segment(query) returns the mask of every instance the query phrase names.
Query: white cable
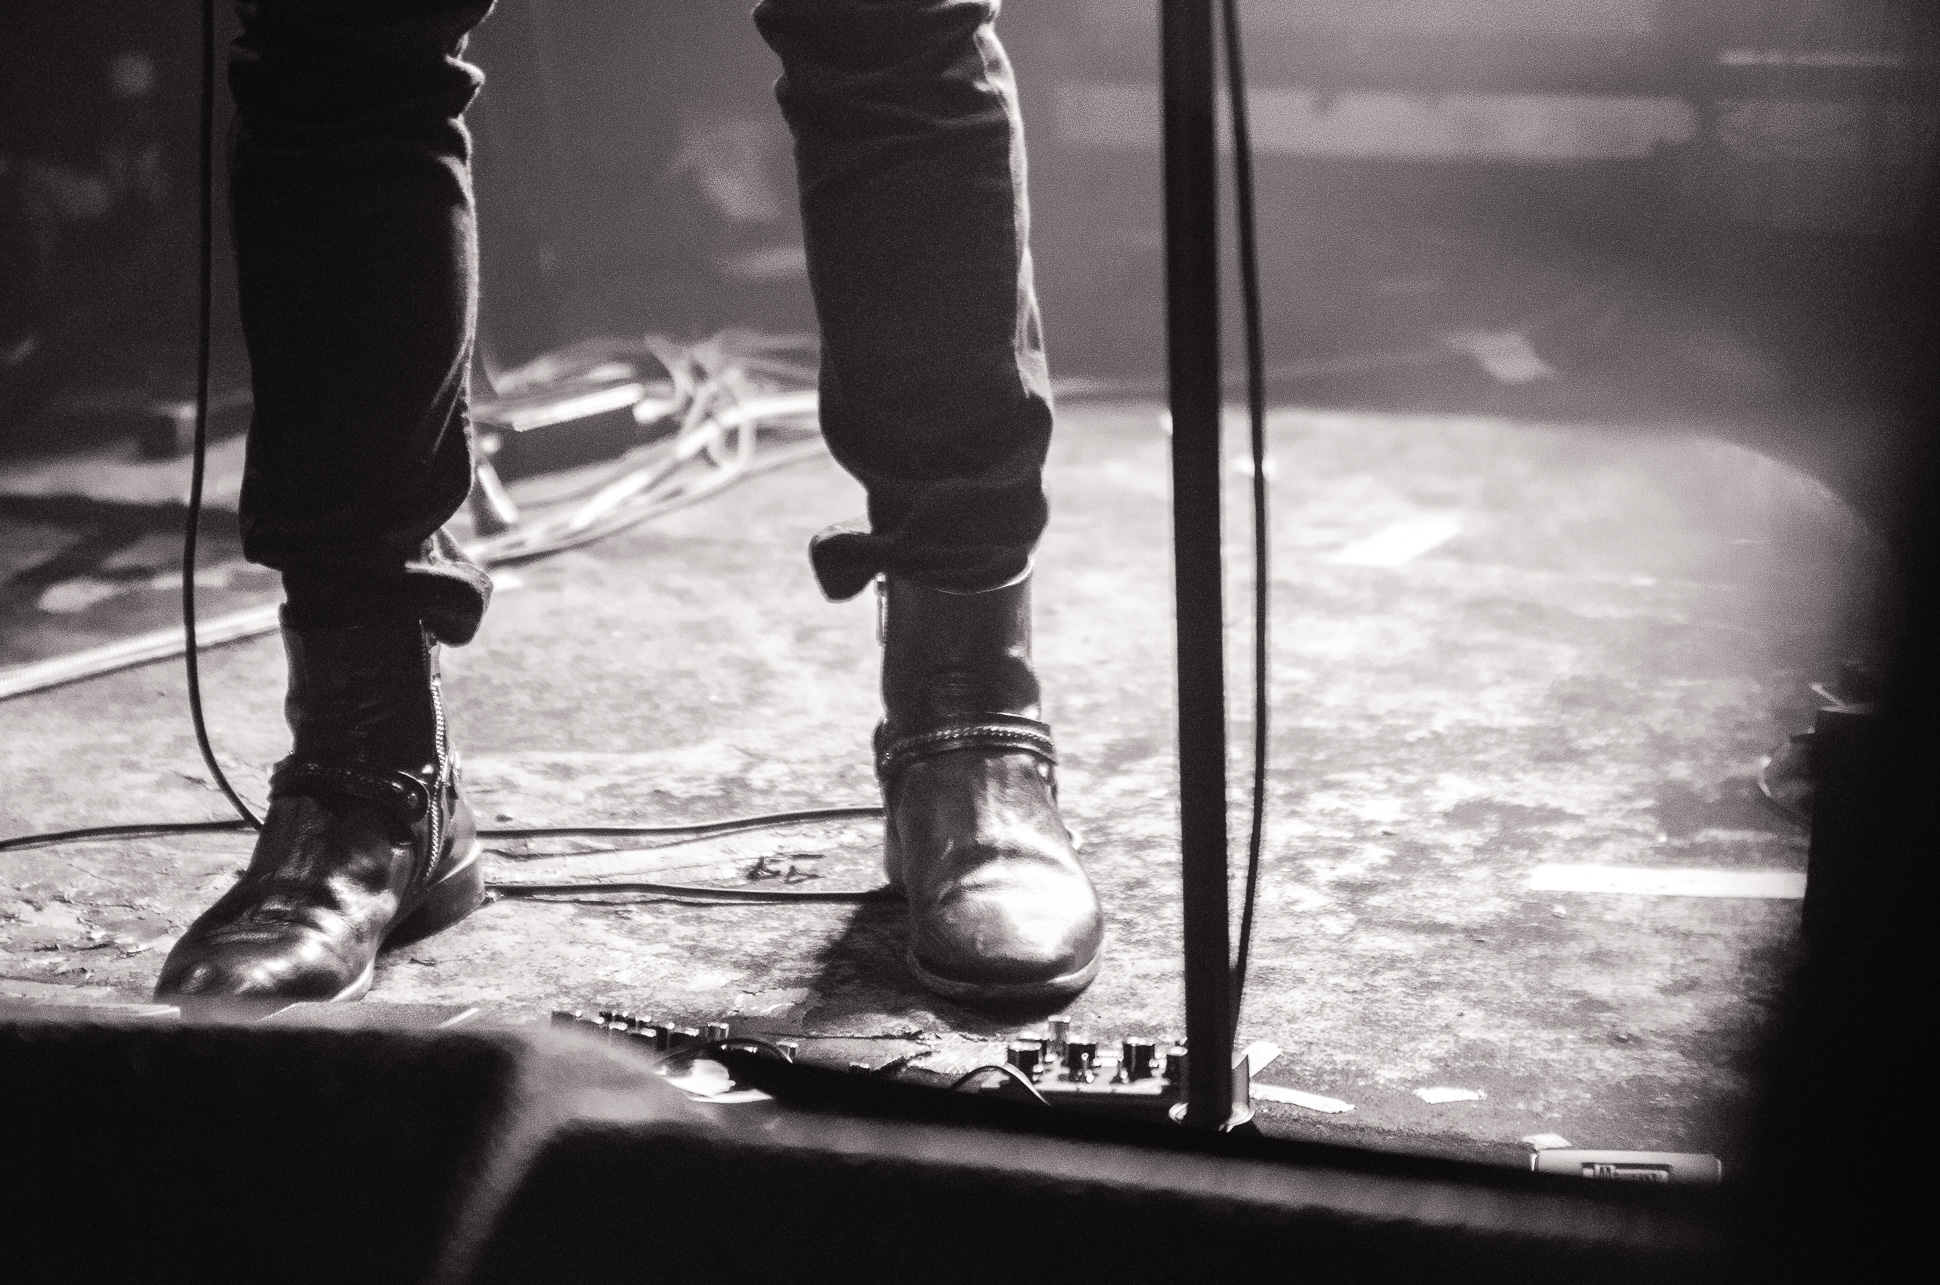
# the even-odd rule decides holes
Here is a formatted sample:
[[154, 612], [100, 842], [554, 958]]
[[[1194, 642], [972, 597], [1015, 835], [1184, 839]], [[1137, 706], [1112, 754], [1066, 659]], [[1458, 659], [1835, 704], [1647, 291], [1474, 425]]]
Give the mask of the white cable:
[[[769, 452], [760, 450], [761, 430], [814, 430], [818, 396], [813, 389], [751, 391], [749, 373], [794, 380], [813, 376], [801, 365], [763, 354], [806, 347], [800, 340], [726, 332], [685, 349], [654, 335], [619, 346], [608, 340], [591, 341], [532, 361], [514, 372], [522, 394], [550, 382], [569, 380], [589, 363], [621, 359], [630, 352], [645, 352], [665, 367], [683, 404], [682, 428], [670, 443], [660, 442], [622, 457], [612, 479], [601, 483], [590, 499], [567, 514], [535, 518], [505, 534], [465, 543], [466, 555], [487, 567], [583, 546], [709, 496], [740, 480], [823, 454], [821, 438]], [[40, 662], [0, 670], [0, 700], [182, 655], [182, 631], [172, 628]], [[268, 603], [208, 619], [200, 630], [201, 649], [275, 632], [278, 608]], [[735, 450], [697, 474], [687, 467], [730, 434], [735, 433]], [[581, 483], [561, 494], [522, 499], [527, 506], [559, 503], [585, 493]]]

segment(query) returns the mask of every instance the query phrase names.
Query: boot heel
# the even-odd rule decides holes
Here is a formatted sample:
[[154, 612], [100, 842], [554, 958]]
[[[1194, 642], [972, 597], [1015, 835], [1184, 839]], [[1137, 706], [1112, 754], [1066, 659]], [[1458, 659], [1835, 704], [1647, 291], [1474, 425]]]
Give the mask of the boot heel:
[[890, 886], [899, 890], [903, 887], [902, 872], [902, 856], [900, 844], [889, 808], [885, 803], [884, 816], [884, 869], [886, 880]]
[[424, 903], [396, 925], [385, 939], [386, 947], [411, 943], [434, 934], [460, 921], [481, 905], [486, 891], [483, 864], [478, 860], [481, 844], [474, 838], [464, 858], [429, 887]]

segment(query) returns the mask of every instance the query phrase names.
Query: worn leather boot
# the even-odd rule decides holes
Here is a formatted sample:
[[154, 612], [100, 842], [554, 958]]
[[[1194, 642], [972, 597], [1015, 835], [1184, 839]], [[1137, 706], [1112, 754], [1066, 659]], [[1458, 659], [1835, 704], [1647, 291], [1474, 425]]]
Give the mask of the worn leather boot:
[[875, 733], [877, 773], [884, 794], [886, 875], [909, 899], [908, 965], [927, 988], [955, 1000], [999, 1005], [1056, 1004], [1082, 991], [1097, 974], [1103, 935], [1101, 906], [1058, 811], [1051, 730], [1039, 720], [1039, 688], [1030, 660], [1030, 572], [1003, 586], [978, 593], [951, 593], [893, 577], [879, 581], [885, 718]]
[[286, 716], [294, 734], [293, 752], [273, 769], [269, 809], [248, 867], [237, 883], [190, 927], [169, 954], [156, 988], [157, 997], [270, 997], [294, 1000], [355, 1000], [369, 991], [379, 948], [427, 936], [462, 919], [481, 902], [484, 888], [474, 817], [458, 792], [456, 764], [447, 737], [435, 643], [417, 622], [396, 622], [320, 630], [294, 630], [285, 619], [283, 634], [290, 664]]

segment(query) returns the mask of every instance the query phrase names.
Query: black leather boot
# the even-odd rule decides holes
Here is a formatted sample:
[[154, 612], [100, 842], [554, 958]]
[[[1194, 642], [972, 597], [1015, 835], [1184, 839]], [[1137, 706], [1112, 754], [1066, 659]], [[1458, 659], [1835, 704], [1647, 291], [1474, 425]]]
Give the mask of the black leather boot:
[[994, 1004], [1055, 1004], [1084, 990], [1098, 971], [1103, 932], [1102, 908], [1058, 811], [1051, 730], [1039, 720], [1039, 688], [1030, 660], [1030, 578], [1028, 572], [1012, 583], [980, 593], [950, 593], [892, 577], [879, 582], [885, 718], [876, 733], [877, 774], [885, 797], [885, 872], [909, 898], [909, 965], [925, 987], [953, 999]]
[[319, 630], [295, 630], [286, 623], [282, 631], [290, 663], [286, 715], [294, 734], [293, 752], [273, 769], [268, 813], [248, 867], [236, 885], [194, 922], [168, 955], [156, 988], [157, 998], [241, 996], [310, 1000], [355, 1000], [369, 991], [379, 948], [427, 936], [462, 919], [481, 902], [484, 889], [474, 818], [458, 792], [456, 765], [446, 731], [435, 643], [416, 621]]

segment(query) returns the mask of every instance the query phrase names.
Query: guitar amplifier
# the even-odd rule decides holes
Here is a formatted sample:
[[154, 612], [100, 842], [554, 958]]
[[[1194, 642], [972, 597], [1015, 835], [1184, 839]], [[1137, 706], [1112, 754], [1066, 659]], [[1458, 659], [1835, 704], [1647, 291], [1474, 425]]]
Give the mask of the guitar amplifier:
[[1680, 1281], [1721, 1275], [1726, 1242], [1714, 1191], [1640, 1183], [1591, 1183], [1498, 1167], [1222, 1134], [1067, 1112], [730, 1052], [719, 1054], [737, 1081], [760, 1091], [723, 1105], [688, 1099], [634, 1052], [568, 1029], [494, 1023], [470, 1009], [270, 1004], [188, 1012], [153, 1004], [84, 1012], [21, 1007], [0, 1013], [0, 1224], [9, 1278], [25, 1281], [521, 1282], [789, 1276], [812, 1280], [987, 1282], [1020, 1271], [1035, 1279], [1175, 1280], [1269, 1269], [1312, 1282]]

